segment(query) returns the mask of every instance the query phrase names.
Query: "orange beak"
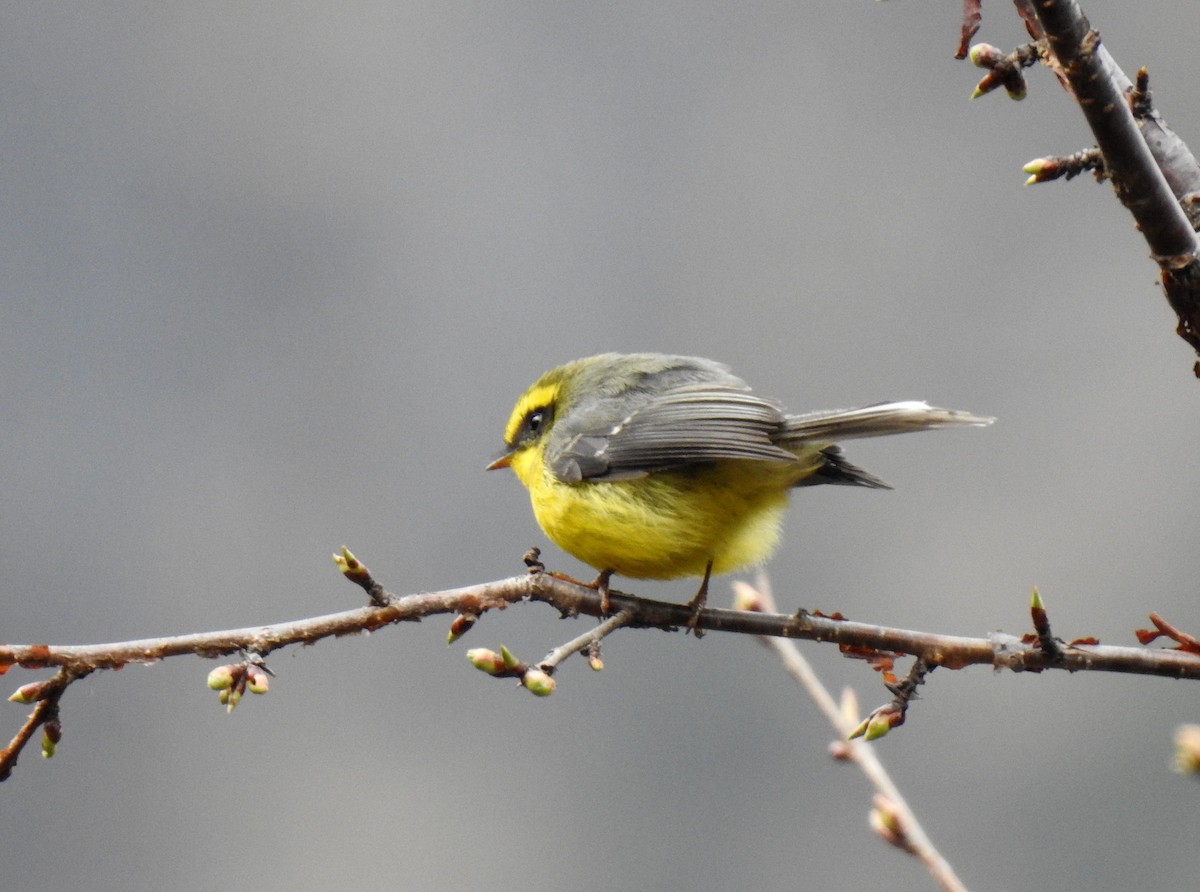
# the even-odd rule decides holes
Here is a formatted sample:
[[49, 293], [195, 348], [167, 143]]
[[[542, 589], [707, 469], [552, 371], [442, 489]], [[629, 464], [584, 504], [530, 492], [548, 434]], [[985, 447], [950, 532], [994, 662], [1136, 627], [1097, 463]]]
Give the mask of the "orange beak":
[[485, 467], [488, 471], [510, 467], [512, 457], [512, 453], [507, 453], [498, 458]]

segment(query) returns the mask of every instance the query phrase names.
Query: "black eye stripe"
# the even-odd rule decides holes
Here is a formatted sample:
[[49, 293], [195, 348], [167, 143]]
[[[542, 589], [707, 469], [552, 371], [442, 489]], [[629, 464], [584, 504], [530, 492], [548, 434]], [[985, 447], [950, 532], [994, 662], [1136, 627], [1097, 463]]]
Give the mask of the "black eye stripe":
[[551, 422], [553, 414], [550, 406], [541, 406], [529, 411], [523, 419], [518, 440], [526, 442], [535, 440], [543, 434]]

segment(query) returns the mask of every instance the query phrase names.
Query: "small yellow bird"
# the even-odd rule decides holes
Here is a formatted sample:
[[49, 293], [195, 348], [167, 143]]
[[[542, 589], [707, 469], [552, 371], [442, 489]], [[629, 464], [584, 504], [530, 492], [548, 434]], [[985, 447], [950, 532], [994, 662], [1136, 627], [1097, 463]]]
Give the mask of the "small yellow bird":
[[608, 582], [613, 573], [643, 580], [703, 576], [693, 607], [703, 606], [711, 573], [726, 573], [765, 561], [777, 545], [781, 520], [791, 487], [825, 483], [890, 488], [882, 481], [845, 460], [836, 441], [964, 425], [988, 425], [993, 419], [913, 401], [882, 403], [861, 408], [786, 415], [779, 404], [756, 395], [724, 365], [701, 357], [608, 353], [574, 361], [545, 372], [517, 401], [504, 432], [506, 451], [487, 470], [510, 467], [530, 493], [534, 515], [545, 534], [561, 548], [599, 571], [596, 585], [608, 610]]

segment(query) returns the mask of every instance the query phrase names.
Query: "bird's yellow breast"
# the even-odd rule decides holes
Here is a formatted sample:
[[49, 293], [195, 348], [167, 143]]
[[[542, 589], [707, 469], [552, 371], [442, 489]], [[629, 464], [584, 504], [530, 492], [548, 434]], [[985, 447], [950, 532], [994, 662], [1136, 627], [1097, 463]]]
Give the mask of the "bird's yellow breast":
[[627, 577], [661, 579], [703, 575], [710, 559], [715, 573], [727, 572], [764, 561], [775, 548], [789, 488], [804, 474], [800, 464], [729, 460], [652, 473], [636, 479], [563, 483], [546, 471], [540, 446], [521, 451], [513, 458], [512, 467], [529, 491], [536, 519], [547, 536], [559, 547], [598, 570], [610, 570]]

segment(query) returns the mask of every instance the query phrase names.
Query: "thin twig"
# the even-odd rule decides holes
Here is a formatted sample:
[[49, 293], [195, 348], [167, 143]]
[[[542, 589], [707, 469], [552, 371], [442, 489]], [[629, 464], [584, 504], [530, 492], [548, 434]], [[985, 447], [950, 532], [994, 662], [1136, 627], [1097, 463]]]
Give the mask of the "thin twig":
[[628, 622], [631, 617], [630, 611], [620, 611], [594, 628], [554, 649], [549, 653], [536, 665], [546, 672], [551, 672], [564, 660], [573, 654], [590, 647]]
[[[780, 658], [786, 672], [800, 684], [828, 721], [839, 738], [839, 752], [856, 764], [886, 802], [883, 808], [890, 807], [901, 829], [895, 844], [917, 857], [942, 889], [952, 892], [966, 892], [966, 888], [947, 861], [932, 843], [913, 811], [879, 759], [875, 748], [861, 741], [848, 739], [858, 720], [845, 714], [793, 641], [781, 638], [763, 636], [759, 639]], [[761, 582], [756, 592], [762, 597], [767, 609], [773, 609], [775, 605], [768, 586]]]
[[39, 697], [33, 709], [22, 726], [6, 746], [0, 752], [0, 782], [8, 780], [21, 752], [39, 728], [57, 720], [60, 700], [66, 689], [78, 677], [63, 667], [53, 678], [41, 683]]

